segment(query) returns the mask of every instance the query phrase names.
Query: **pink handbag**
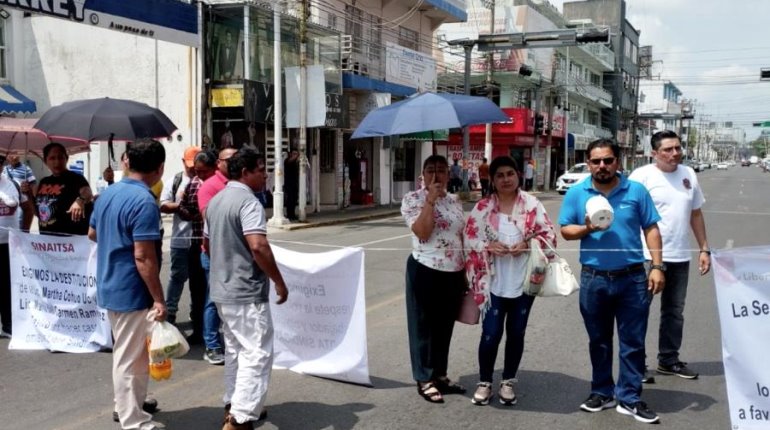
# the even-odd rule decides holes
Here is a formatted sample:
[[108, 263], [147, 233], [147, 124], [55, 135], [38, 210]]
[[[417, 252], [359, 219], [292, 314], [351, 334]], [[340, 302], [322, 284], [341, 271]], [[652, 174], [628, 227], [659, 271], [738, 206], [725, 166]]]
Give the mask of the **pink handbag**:
[[463, 296], [462, 300], [456, 321], [466, 324], [475, 325], [479, 323], [480, 315], [480, 310], [478, 304], [476, 304], [473, 293], [469, 290]]

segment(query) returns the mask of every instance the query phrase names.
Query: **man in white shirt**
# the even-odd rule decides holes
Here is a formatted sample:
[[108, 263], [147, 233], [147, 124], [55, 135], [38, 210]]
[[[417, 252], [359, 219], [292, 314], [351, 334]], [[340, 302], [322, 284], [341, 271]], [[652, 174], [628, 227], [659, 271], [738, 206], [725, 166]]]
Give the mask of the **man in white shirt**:
[[[663, 241], [663, 260], [666, 266], [666, 286], [661, 296], [661, 312], [659, 334], [659, 347], [657, 372], [666, 375], [674, 375], [687, 379], [696, 379], [699, 375], [679, 359], [679, 350], [682, 343], [684, 320], [683, 313], [688, 282], [689, 266], [692, 255], [688, 231], [692, 230], [698, 244], [698, 264], [700, 276], [705, 275], [710, 269], [710, 251], [708, 245], [704, 218], [701, 208], [705, 200], [694, 169], [681, 164], [682, 150], [680, 138], [675, 132], [666, 130], [653, 134], [651, 141], [655, 163], [636, 169], [628, 179], [642, 183], [649, 192], [661, 217], [658, 223]], [[645, 257], [649, 260], [649, 251], [645, 249]], [[653, 382], [649, 376], [645, 382]]]

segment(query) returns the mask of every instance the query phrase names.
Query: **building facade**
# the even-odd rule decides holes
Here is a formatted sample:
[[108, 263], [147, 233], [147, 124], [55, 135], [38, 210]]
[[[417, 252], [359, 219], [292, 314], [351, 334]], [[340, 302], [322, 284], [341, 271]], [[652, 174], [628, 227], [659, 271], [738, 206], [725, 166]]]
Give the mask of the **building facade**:
[[567, 21], [579, 21], [590, 24], [610, 27], [612, 38], [611, 43], [615, 58], [614, 70], [604, 72], [603, 81], [604, 88], [612, 95], [612, 106], [602, 109], [601, 125], [610, 131], [622, 149], [623, 165], [628, 168], [633, 157], [632, 153], [637, 143], [635, 135], [638, 93], [639, 93], [639, 39], [640, 31], [634, 28], [627, 19], [625, 0], [583, 0], [564, 3], [563, 9], [564, 17]]

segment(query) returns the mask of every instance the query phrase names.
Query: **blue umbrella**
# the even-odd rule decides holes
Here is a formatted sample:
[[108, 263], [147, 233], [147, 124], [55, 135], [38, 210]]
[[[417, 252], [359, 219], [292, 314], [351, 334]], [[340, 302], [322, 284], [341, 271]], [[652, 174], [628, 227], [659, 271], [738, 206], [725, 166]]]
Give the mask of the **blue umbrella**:
[[372, 111], [364, 118], [351, 137], [352, 139], [396, 135], [450, 128], [458, 128], [475, 124], [498, 122], [508, 122], [512, 120], [500, 108], [487, 98], [482, 97], [440, 93], [424, 93]]

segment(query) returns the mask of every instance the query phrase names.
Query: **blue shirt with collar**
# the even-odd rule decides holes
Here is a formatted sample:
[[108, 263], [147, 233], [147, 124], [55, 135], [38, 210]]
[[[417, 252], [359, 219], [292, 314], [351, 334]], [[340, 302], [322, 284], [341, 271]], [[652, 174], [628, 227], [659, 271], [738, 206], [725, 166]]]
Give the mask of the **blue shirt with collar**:
[[[614, 211], [614, 220], [607, 230], [593, 232], [581, 238], [580, 263], [599, 270], [616, 270], [635, 264], [644, 262], [640, 230], [646, 229], [659, 221], [660, 217], [648, 192], [642, 184], [629, 180], [623, 175], [618, 175], [619, 183], [606, 197]], [[564, 198], [559, 217], [559, 224], [563, 226], [572, 225], [585, 225], [587, 199], [602, 194], [594, 188], [590, 177], [569, 189]]]
[[151, 308], [153, 300], [145, 283], [138, 272], [134, 258], [134, 243], [138, 241], [160, 241], [160, 212], [150, 188], [143, 182], [126, 177], [114, 184], [101, 193], [95, 203], [89, 226], [97, 231], [97, 304], [104, 309], [119, 312], [131, 312]]

